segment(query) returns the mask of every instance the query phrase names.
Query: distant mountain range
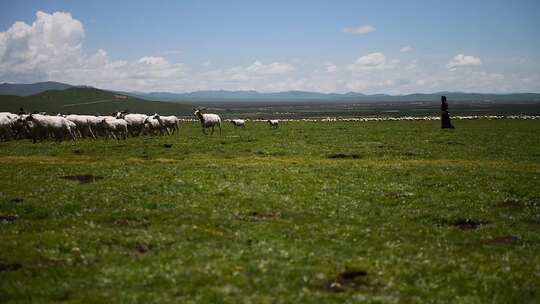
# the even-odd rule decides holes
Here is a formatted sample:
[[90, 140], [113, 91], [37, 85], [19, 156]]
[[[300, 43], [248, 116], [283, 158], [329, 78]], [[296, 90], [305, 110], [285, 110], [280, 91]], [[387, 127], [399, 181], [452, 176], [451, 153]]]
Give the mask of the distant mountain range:
[[[341, 94], [335, 93], [322, 93], [302, 91], [291, 91], [271, 93], [263, 93], [255, 91], [239, 91], [211, 90], [209, 91], [198, 91], [187, 93], [153, 92], [148, 93], [142, 92], [115, 92], [146, 100], [159, 101], [197, 103], [212, 102], [284, 102], [314, 102], [318, 103], [349, 102], [353, 103], [362, 102], [438, 102], [441, 95], [446, 95], [451, 102], [491, 102], [496, 103], [505, 102], [540, 103], [540, 93], [532, 93], [494, 94], [453, 92], [439, 92], [428, 94], [419, 93], [404, 95], [397, 95], [377, 94], [369, 95], [353, 92]], [[32, 84], [16, 84], [6, 83], [0, 84], [0, 95], [28, 96], [52, 90], [64, 90], [75, 87], [85, 87], [56, 82], [41, 82]]]
[[109, 114], [117, 111], [128, 110], [132, 112], [145, 113], [151, 114], [156, 112], [171, 115], [192, 115], [192, 106], [187, 104], [155, 101], [150, 101], [113, 92], [87, 87], [70, 87], [63, 90], [49, 90], [36, 94], [28, 96], [0, 95], [0, 112], [6, 111], [15, 113], [19, 111], [19, 107], [31, 112], [38, 111], [43, 111], [51, 113], [58, 113], [99, 114]]
[[74, 86], [68, 84], [57, 82], [39, 82], [37, 83], [28, 84], [24, 84], [4, 83], [0, 84], [0, 95], [28, 96], [40, 93], [45, 91], [52, 90], [65, 90]]
[[219, 90], [217, 91], [199, 91], [187, 93], [152, 92], [153, 93], [131, 92], [123, 92], [131, 96], [142, 98], [149, 100], [177, 102], [188, 102], [192, 103], [203, 102], [284, 102], [315, 102], [320, 103], [331, 102], [349, 102], [353, 103], [364, 102], [439, 102], [441, 94], [447, 96], [450, 101], [455, 102], [520, 102], [533, 103], [540, 102], [540, 94], [534, 93], [494, 94], [449, 92], [440, 92], [428, 94], [419, 93], [404, 95], [396, 95], [378, 94], [368, 95], [360, 93], [352, 92], [342, 94], [334, 93], [322, 93], [302, 91], [290, 91], [271, 93], [263, 93], [255, 91], [227, 91]]

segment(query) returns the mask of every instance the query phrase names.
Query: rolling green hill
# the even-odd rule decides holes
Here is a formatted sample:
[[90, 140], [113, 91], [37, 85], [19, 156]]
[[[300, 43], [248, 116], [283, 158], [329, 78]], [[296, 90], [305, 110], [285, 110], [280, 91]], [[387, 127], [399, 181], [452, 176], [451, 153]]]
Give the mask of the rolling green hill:
[[52, 90], [29, 96], [24, 97], [9, 95], [0, 95], [0, 111], [4, 111], [17, 112], [20, 107], [23, 107], [27, 112], [42, 111], [53, 113], [103, 114], [106, 114], [122, 110], [129, 110], [130, 112], [147, 113], [158, 113], [170, 115], [191, 115], [192, 106], [187, 104], [154, 101], [150, 101], [98, 89], [83, 87], [74, 87], [64, 90]]

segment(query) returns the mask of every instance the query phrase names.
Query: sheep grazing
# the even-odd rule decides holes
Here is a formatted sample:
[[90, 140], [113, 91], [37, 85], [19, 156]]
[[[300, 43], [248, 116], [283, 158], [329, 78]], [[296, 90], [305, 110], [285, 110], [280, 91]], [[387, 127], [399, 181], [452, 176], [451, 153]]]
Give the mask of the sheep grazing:
[[202, 128], [202, 132], [206, 135], [207, 134], [205, 130], [207, 128], [212, 128], [211, 135], [214, 133], [214, 127], [217, 125], [219, 128], [220, 134], [221, 136], [221, 118], [216, 114], [212, 114], [202, 113], [201, 111], [205, 109], [194, 109], [194, 113], [193, 114], [200, 120]]
[[156, 119], [169, 135], [173, 134], [178, 131], [179, 127], [179, 119], [175, 116], [162, 116], [158, 114], [154, 114], [153, 118]]
[[128, 130], [128, 123], [123, 119], [118, 119], [111, 116], [101, 117], [100, 125], [106, 132], [106, 139], [110, 137], [118, 140], [127, 138]]
[[279, 126], [279, 120], [267, 120], [267, 121], [271, 128], [278, 128]]
[[146, 119], [148, 116], [144, 114], [127, 114], [124, 112], [117, 112], [115, 115], [116, 118], [120, 118], [125, 120], [126, 121], [128, 125], [128, 129], [131, 135], [135, 135], [137, 136], [141, 135], [141, 134], [144, 129], [144, 123]]
[[233, 119], [229, 121], [234, 125], [235, 128], [239, 127], [244, 128], [245, 128], [245, 120], [241, 119]]
[[101, 121], [95, 116], [87, 115], [68, 115], [64, 117], [75, 124], [77, 128], [77, 130], [81, 137], [85, 138], [88, 137], [96, 139], [96, 135], [92, 127], [96, 128]]
[[30, 114], [24, 119], [28, 122], [30, 122], [33, 124], [32, 131], [32, 138], [34, 143], [39, 139], [41, 140], [50, 136], [54, 137], [56, 141], [61, 141], [65, 138], [68, 137], [75, 141], [75, 135], [71, 127], [72, 124], [64, 117], [44, 115], [38, 114]]
[[152, 135], [157, 135], [155, 134], [163, 135], [166, 133], [168, 133], [166, 127], [161, 124], [159, 120], [154, 118], [154, 116], [147, 116], [143, 123], [145, 132]]
[[19, 119], [19, 115], [8, 112], [0, 112], [0, 138], [3, 138], [4, 140], [8, 140], [12, 139], [16, 137], [17, 133], [15, 129], [15, 122]]
[[9, 118], [6, 116], [0, 116], [0, 138], [1, 138], [6, 141], [11, 139], [14, 138], [13, 127], [13, 121]]

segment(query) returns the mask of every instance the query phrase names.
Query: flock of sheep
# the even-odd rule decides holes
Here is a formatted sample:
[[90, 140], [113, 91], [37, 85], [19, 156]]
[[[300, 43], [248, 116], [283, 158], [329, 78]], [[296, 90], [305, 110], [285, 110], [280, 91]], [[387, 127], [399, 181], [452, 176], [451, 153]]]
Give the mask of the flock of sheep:
[[[79, 138], [102, 138], [125, 139], [129, 136], [152, 135], [171, 135], [179, 131], [179, 119], [175, 116], [164, 116], [157, 114], [152, 115], [140, 114], [133, 114], [125, 112], [118, 112], [108, 116], [78, 115], [64, 115], [60, 114], [53, 116], [43, 113], [35, 114], [0, 112], [0, 139], [6, 140], [15, 139], [30, 139], [34, 142], [52, 139], [59, 141], [67, 139], [75, 140]], [[218, 127], [221, 135], [221, 117], [216, 114], [203, 113], [204, 109], [194, 109], [194, 114], [200, 121], [203, 133], [207, 134], [205, 129], [211, 129], [211, 134], [215, 133], [213, 128]], [[236, 127], [245, 128], [245, 120], [239, 119], [234, 119], [229, 121]], [[279, 120], [268, 120], [269, 125], [274, 128], [279, 126]]]

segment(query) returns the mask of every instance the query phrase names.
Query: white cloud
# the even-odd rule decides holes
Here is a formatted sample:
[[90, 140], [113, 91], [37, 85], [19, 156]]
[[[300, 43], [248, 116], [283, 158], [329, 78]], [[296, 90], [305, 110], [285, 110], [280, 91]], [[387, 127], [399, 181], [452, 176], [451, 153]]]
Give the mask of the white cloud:
[[343, 29], [343, 32], [347, 33], [356, 34], [365, 34], [373, 32], [377, 31], [376, 30], [376, 28], [370, 25], [362, 25], [364, 26], [354, 27], [348, 27]]
[[294, 70], [293, 66], [287, 63], [274, 62], [269, 64], [264, 64], [261, 62], [257, 60], [251, 65], [246, 68], [246, 70], [250, 72], [254, 72], [260, 74], [280, 74], [289, 72]]
[[334, 64], [332, 63], [325, 63], [324, 66], [326, 72], [329, 73], [334, 73], [338, 71], [338, 67]]
[[111, 59], [105, 50], [99, 49], [95, 54], [84, 54], [81, 49], [85, 33], [82, 23], [72, 17], [70, 13], [58, 12], [50, 14], [38, 11], [34, 22], [30, 25], [23, 22], [15, 22], [6, 32], [0, 32], [0, 80], [16, 82], [31, 82], [49, 80], [64, 81], [70, 83], [91, 85], [100, 87], [120, 89], [149, 89], [168, 85], [179, 77], [184, 77], [186, 67], [181, 63], [169, 63], [164, 57], [145, 56], [133, 61], [117, 60]]
[[410, 46], [405, 46], [401, 48], [400, 51], [401, 52], [410, 52], [414, 51], [414, 48]]
[[475, 66], [480, 65], [482, 64], [481, 59], [477, 57], [460, 54], [458, 54], [447, 63], [446, 66], [449, 70], [457, 70], [455, 69], [459, 67], [470, 66]]
[[[367, 55], [361, 57], [347, 67], [347, 69], [356, 72], [360, 72], [372, 70], [382, 69], [387, 68], [392, 66], [384, 54], [379, 52], [375, 53], [371, 53]], [[395, 60], [393, 63], [397, 63]]]
[[535, 58], [527, 60], [527, 70], [512, 70], [517, 64], [512, 61], [509, 69], [499, 68], [504, 74], [494, 70], [486, 71], [461, 67], [478, 66], [482, 64], [480, 58], [460, 54], [452, 58], [445, 68], [443, 60], [426, 57], [418, 60], [399, 60], [387, 57], [381, 52], [375, 52], [360, 57], [348, 64], [338, 64], [343, 58], [329, 57], [316, 62], [310, 61], [310, 57], [280, 61], [257, 60], [245, 65], [222, 65], [208, 62], [191, 66], [173, 60], [168, 54], [176, 54], [175, 50], [142, 55], [135, 59], [112, 58], [103, 48], [91, 53], [82, 51], [85, 34], [83, 24], [67, 13], [59, 12], [49, 14], [39, 11], [31, 24], [17, 22], [0, 34], [0, 82], [32, 82], [50, 80], [94, 86], [106, 89], [148, 91], [186, 91], [214, 89], [276, 91], [287, 90], [306, 90], [324, 92], [342, 92], [351, 90], [369, 93], [384, 93], [399, 94], [415, 92], [430, 92], [448, 90], [493, 92], [528, 91], [540, 91]]

